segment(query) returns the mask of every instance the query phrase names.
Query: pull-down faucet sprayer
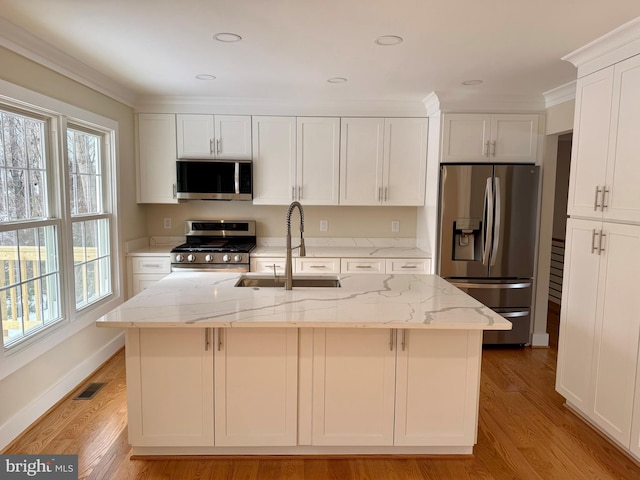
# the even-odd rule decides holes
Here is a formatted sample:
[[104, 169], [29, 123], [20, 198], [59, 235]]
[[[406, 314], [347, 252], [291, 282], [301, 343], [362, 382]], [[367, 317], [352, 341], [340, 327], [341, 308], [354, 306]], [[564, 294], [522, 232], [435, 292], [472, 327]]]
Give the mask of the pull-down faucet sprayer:
[[[292, 252], [293, 248], [299, 248], [299, 256], [306, 256], [306, 250], [304, 240], [304, 213], [302, 205], [299, 202], [295, 201], [290, 204], [287, 212], [286, 219], [287, 232], [286, 237], [286, 254], [285, 277], [285, 290], [291, 290], [293, 282], [292, 275]], [[298, 208], [300, 215], [300, 244], [297, 246], [292, 248], [291, 243], [291, 218], [294, 208]]]

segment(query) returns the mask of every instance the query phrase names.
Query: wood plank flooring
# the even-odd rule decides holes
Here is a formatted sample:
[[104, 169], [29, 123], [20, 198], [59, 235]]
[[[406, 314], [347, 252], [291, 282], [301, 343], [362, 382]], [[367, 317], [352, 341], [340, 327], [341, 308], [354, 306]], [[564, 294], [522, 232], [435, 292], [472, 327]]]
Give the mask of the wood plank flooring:
[[79, 453], [80, 479], [149, 479], [186, 480], [209, 479], [244, 480], [324, 480], [503, 479], [561, 480], [578, 479], [640, 479], [640, 466], [622, 453], [563, 406], [563, 398], [554, 391], [556, 357], [555, 349], [498, 349], [485, 349], [483, 356], [478, 443], [473, 456], [459, 457], [311, 457], [263, 457], [223, 458], [201, 457], [131, 460], [126, 428], [127, 424], [124, 354], [119, 352], [86, 382], [109, 382], [92, 400], [72, 400], [73, 393], [41, 419], [3, 452], [28, 454], [45, 453]]

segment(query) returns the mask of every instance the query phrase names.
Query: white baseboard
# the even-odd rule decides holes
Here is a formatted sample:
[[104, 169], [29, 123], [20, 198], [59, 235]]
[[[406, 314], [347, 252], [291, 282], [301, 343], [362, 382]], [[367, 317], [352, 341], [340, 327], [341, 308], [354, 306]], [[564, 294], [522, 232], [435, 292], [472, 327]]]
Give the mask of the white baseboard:
[[73, 390], [120, 349], [124, 346], [124, 332], [112, 340], [69, 372], [57, 383], [24, 407], [0, 427], [0, 451], [4, 448], [60, 400]]
[[531, 345], [534, 347], [548, 347], [549, 345], [549, 334], [547, 333], [533, 333], [532, 338]]

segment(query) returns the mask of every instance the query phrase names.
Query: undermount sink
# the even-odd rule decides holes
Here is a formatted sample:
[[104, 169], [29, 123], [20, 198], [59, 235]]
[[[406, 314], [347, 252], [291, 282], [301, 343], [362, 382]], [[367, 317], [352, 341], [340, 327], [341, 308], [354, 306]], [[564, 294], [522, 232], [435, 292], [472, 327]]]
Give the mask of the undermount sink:
[[[283, 276], [263, 275], [246, 274], [241, 276], [235, 286], [236, 287], [274, 288], [283, 288], [285, 279]], [[293, 288], [325, 287], [334, 288], [341, 286], [340, 279], [338, 275], [318, 275], [308, 276], [298, 275], [300, 276], [293, 275]]]

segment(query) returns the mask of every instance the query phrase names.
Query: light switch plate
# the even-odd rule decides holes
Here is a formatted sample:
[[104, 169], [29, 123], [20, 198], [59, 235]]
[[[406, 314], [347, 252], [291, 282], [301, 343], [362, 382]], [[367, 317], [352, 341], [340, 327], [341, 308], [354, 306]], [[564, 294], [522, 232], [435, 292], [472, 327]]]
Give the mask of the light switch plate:
[[164, 223], [164, 229], [171, 229], [172, 227], [172, 219], [170, 218], [164, 218], [163, 225]]
[[394, 233], [398, 233], [400, 229], [400, 225], [399, 221], [395, 220], [394, 219], [391, 223], [391, 232]]
[[326, 220], [320, 220], [320, 231], [323, 232], [327, 232], [328, 230], [328, 221]]

